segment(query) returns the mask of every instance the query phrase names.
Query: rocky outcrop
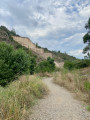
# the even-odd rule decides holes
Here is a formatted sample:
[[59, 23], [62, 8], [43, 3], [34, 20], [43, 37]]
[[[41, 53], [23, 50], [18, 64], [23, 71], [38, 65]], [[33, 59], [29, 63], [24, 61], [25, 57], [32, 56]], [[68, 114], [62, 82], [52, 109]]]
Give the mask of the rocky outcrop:
[[41, 48], [35, 47], [37, 46], [33, 43], [32, 42], [29, 38], [25, 37], [23, 37], [13, 36], [13, 39], [17, 42], [21, 44], [21, 45], [26, 47], [26, 48], [30, 49], [36, 53], [40, 56], [44, 58], [44, 59], [48, 59], [46, 58], [51, 57], [52, 59], [52, 53], [47, 52], [49, 53], [45, 53], [43, 48]]

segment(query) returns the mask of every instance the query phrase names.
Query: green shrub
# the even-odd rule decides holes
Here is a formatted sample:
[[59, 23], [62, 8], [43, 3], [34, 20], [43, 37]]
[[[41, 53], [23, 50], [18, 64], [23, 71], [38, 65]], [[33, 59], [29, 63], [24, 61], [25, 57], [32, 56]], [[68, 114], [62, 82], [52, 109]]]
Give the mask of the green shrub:
[[29, 61], [30, 63], [29, 67], [30, 73], [30, 74], [34, 74], [36, 65], [36, 61], [35, 57], [31, 57]]
[[14, 76], [13, 71], [10, 67], [9, 69], [9, 65], [7, 64], [2, 60], [0, 60], [0, 85], [4, 86], [7, 85], [11, 80], [12, 82], [12, 80]]
[[90, 111], [90, 105], [88, 105], [87, 108], [88, 111]]
[[20, 49], [16, 50], [13, 54], [13, 59], [11, 68], [13, 69], [14, 73], [15, 74], [19, 74], [20, 75], [24, 73], [29, 71], [29, 59], [27, 58], [29, 58], [28, 54], [25, 53], [27, 52], [23, 51], [25, 50]]
[[90, 60], [88, 59], [84, 60], [80, 60], [70, 61], [65, 61], [64, 66], [64, 68], [71, 70], [73, 69], [77, 69], [84, 68], [90, 66]]
[[49, 57], [48, 56], [47, 60], [40, 62], [36, 68], [36, 72], [43, 72], [41, 73], [47, 72], [51, 72], [55, 70], [55, 64], [53, 59]]
[[88, 91], [90, 91], [90, 82], [85, 82], [84, 85], [85, 89]]
[[0, 42], [0, 60], [5, 60], [3, 61], [7, 64], [11, 64], [11, 60], [12, 62], [14, 48], [10, 45], [5, 43], [6, 42], [2, 42], [1, 44]]
[[66, 61], [64, 64], [64, 68], [69, 69], [70, 70], [74, 68], [74, 66], [73, 62], [69, 61]]
[[1, 42], [3, 43], [0, 43], [0, 85], [4, 86], [6, 85], [13, 80], [14, 80], [14, 78], [18, 76], [23, 74], [24, 73], [28, 73], [33, 74], [35, 70], [36, 63], [35, 58], [30, 56], [30, 54], [27, 54], [23, 49], [19, 49], [15, 50], [14, 49], [11, 45], [5, 43], [5, 42]]

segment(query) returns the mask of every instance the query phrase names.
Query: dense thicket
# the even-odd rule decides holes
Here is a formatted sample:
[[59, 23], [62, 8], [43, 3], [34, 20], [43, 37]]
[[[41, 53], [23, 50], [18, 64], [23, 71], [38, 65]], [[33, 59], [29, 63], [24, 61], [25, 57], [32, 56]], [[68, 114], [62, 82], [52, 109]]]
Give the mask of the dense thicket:
[[3, 43], [0, 43], [0, 85], [4, 86], [14, 79], [15, 77], [24, 73], [29, 73], [33, 74], [34, 70], [36, 63], [35, 65], [36, 61], [35, 63], [35, 58], [30, 56], [30, 55], [26, 53], [23, 49], [19, 49], [15, 50], [14, 49], [11, 45], [4, 43], [6, 42], [1, 42]]
[[51, 72], [55, 70], [55, 64], [53, 59], [49, 57], [48, 56], [47, 60], [43, 61], [38, 64], [36, 68], [36, 72], [43, 72], [41, 73], [47, 72]]

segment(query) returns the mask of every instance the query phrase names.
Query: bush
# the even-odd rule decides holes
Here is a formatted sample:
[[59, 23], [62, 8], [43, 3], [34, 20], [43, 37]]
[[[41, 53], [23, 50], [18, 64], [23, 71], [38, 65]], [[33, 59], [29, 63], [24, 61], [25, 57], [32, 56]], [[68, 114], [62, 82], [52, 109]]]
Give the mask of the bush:
[[4, 43], [6, 42], [1, 42], [3, 43], [0, 43], [0, 85], [4, 86], [6, 85], [13, 80], [14, 80], [14, 78], [18, 76], [23, 74], [24, 73], [28, 73], [33, 74], [34, 72], [36, 63], [35, 58], [32, 57], [28, 54], [22, 49], [20, 49], [14, 50], [14, 49], [11, 45]]
[[9, 65], [8, 65], [2, 60], [0, 60], [0, 85], [4, 86], [8, 84], [13, 78], [14, 77], [13, 72], [13, 71], [10, 67], [9, 69]]
[[74, 68], [74, 66], [73, 62], [69, 61], [66, 61], [64, 64], [64, 68], [69, 69], [70, 70]]
[[30, 60], [30, 67], [29, 65], [30, 74], [34, 74], [36, 65], [36, 61], [35, 57], [31, 57]]
[[40, 62], [36, 68], [36, 72], [43, 72], [41, 73], [47, 72], [51, 72], [55, 70], [55, 64], [53, 59], [49, 57], [48, 56], [47, 60]]
[[20, 49], [16, 50], [13, 54], [13, 59], [11, 68], [13, 69], [14, 74], [16, 74], [20, 75], [26, 72], [29, 72], [29, 63], [30, 65], [29, 61], [30, 63], [28, 54], [25, 53], [27, 52], [23, 51], [25, 50]]
[[64, 68], [71, 70], [73, 69], [77, 69], [84, 68], [90, 66], [90, 60], [88, 59], [84, 60], [80, 60], [70, 61], [66, 61], [64, 64]]

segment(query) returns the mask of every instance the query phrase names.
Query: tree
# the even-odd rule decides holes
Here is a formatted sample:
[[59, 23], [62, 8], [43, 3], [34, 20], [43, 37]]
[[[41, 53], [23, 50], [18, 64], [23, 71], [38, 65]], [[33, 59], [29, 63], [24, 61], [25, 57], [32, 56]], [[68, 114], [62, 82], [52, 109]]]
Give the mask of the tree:
[[86, 29], [88, 29], [88, 32], [84, 35], [83, 40], [83, 42], [87, 44], [85, 48], [83, 50], [84, 55], [86, 52], [89, 59], [90, 57], [90, 17], [88, 21], [88, 22], [85, 26]]
[[11, 32], [10, 30], [11, 35], [16, 35], [16, 32], [14, 28], [12, 28]]

